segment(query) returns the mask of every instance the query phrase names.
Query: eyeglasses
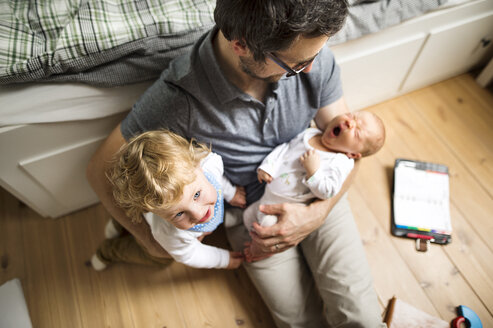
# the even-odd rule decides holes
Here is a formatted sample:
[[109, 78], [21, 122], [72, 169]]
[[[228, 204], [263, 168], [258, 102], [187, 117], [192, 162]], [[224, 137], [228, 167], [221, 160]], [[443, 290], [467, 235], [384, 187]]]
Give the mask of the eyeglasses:
[[266, 55], [272, 60], [279, 66], [285, 70], [287, 72], [286, 77], [288, 77], [293, 76], [298, 74], [307, 68], [314, 60], [318, 54], [312, 58], [312, 59], [305, 63], [300, 64], [296, 66], [293, 68], [290, 67], [279, 58], [273, 53], [267, 53]]

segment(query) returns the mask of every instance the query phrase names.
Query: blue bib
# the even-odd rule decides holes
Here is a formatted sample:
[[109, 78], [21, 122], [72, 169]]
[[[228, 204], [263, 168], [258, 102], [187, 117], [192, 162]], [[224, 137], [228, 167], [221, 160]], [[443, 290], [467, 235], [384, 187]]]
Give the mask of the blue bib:
[[212, 184], [215, 189], [217, 193], [217, 200], [214, 207], [214, 216], [207, 222], [202, 224], [198, 224], [187, 230], [197, 232], [211, 232], [215, 230], [223, 221], [224, 213], [224, 204], [223, 200], [222, 187], [220, 183], [209, 173], [204, 171], [204, 174], [208, 181]]

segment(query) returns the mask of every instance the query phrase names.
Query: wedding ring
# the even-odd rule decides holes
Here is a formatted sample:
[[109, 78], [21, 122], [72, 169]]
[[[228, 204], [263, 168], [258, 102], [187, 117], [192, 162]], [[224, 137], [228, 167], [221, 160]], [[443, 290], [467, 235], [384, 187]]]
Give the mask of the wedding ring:
[[279, 250], [280, 248], [279, 244], [275, 244], [274, 246], [276, 250]]

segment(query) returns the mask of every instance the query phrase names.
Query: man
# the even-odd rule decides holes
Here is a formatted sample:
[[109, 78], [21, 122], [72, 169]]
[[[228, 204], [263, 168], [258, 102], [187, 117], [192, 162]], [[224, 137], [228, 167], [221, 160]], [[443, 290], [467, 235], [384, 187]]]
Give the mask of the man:
[[[264, 188], [256, 180], [256, 169], [264, 157], [276, 146], [291, 139], [308, 126], [312, 118], [321, 130], [334, 116], [348, 111], [343, 98], [338, 68], [330, 51], [325, 45], [326, 41], [341, 28], [347, 12], [347, 3], [343, 0], [280, 1], [272, 0], [218, 0], [214, 15], [217, 26], [202, 37], [188, 55], [176, 58], [134, 106], [130, 114], [111, 134], [93, 157], [88, 168], [88, 179], [109, 212], [146, 247], [151, 256], [162, 257], [166, 254], [153, 239], [146, 221], [134, 226], [120, 208], [114, 207], [110, 186], [104, 175], [105, 165], [122, 144], [132, 136], [147, 130], [166, 128], [189, 138], [212, 144], [213, 150], [223, 157], [227, 177], [236, 185], [245, 186], [248, 204], [260, 198]], [[299, 204], [275, 204], [261, 208], [265, 213], [278, 215], [279, 223], [271, 227], [254, 226], [256, 233], [250, 237], [242, 223], [242, 210], [228, 209], [225, 222], [229, 241], [235, 250], [241, 250], [251, 238], [267, 254], [276, 253], [269, 258], [244, 265], [270, 310], [278, 327], [376, 327], [381, 325], [378, 305], [363, 248], [346, 199], [342, 195], [347, 189], [349, 181], [337, 196], [330, 200], [314, 202], [307, 206]]]

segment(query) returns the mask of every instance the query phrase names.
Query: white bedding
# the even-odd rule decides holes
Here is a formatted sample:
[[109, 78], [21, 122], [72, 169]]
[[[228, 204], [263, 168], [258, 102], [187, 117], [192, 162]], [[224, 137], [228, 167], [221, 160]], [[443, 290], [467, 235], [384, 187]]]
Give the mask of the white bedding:
[[37, 83], [7, 86], [0, 87], [0, 126], [24, 124], [82, 120], [97, 119], [129, 110], [144, 91], [150, 86], [152, 81], [124, 86], [109, 88], [100, 88], [79, 83]]

